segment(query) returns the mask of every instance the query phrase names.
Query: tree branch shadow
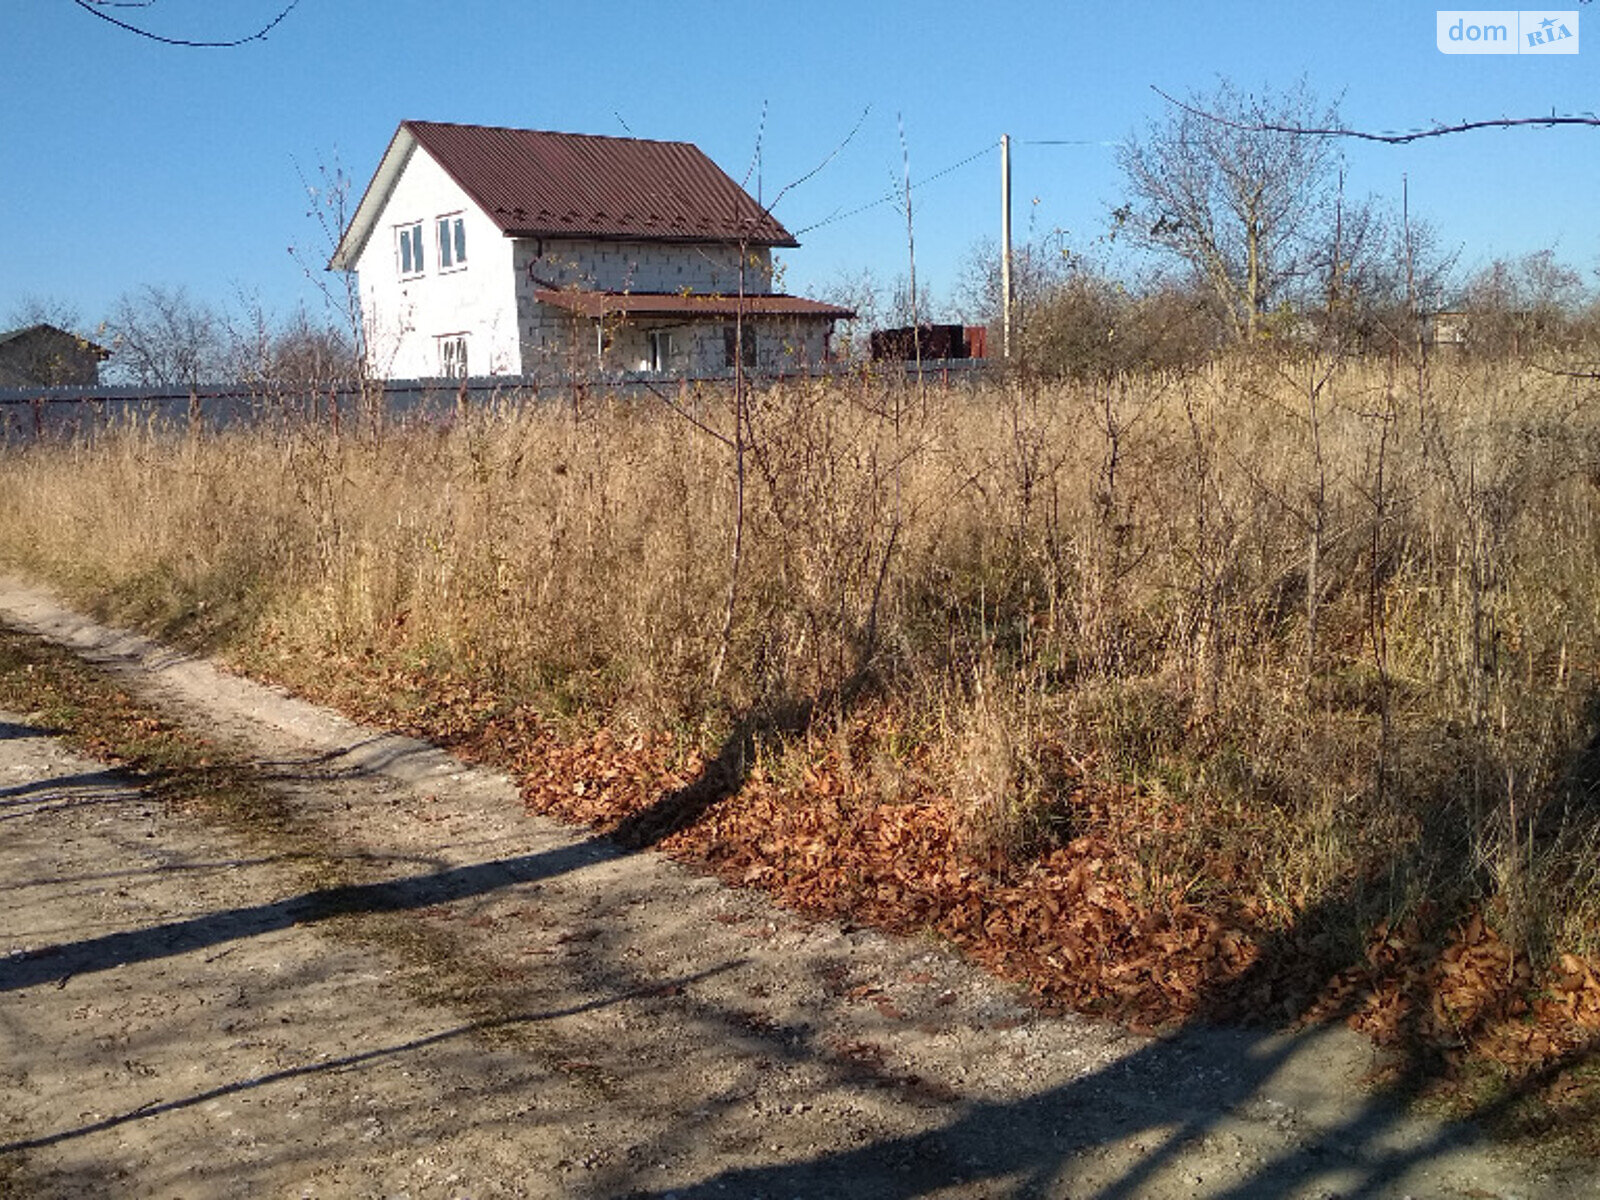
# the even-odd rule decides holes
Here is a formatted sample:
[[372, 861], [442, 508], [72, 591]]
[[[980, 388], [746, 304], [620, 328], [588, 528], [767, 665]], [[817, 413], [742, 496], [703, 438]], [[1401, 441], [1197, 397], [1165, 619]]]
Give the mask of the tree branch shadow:
[[771, 738], [796, 736], [808, 730], [819, 705], [816, 701], [788, 699], [767, 703], [740, 717], [714, 756], [695, 779], [683, 787], [665, 793], [648, 806], [626, 817], [610, 832], [613, 840], [626, 850], [635, 851], [651, 848], [667, 837], [695, 825], [716, 805], [741, 791], [762, 742]]
[[613, 853], [602, 843], [591, 839], [542, 852], [457, 867], [391, 881], [326, 887], [264, 904], [239, 907], [206, 915], [44, 948], [0, 960], [0, 993], [16, 991], [130, 964], [146, 962], [344, 916], [412, 911], [545, 879], [589, 865]]

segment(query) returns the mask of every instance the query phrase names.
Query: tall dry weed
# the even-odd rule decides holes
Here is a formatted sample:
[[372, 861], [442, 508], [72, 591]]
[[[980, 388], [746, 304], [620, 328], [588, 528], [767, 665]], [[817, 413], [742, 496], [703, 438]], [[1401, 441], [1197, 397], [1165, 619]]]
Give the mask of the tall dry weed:
[[[704, 734], [777, 710], [847, 723], [859, 707], [894, 712], [895, 746], [869, 758], [885, 774], [912, 753], [943, 766], [915, 786], [962, 806], [972, 845], [1023, 856], [1081, 829], [1083, 788], [1118, 786], [1159, 806], [1142, 849], [1150, 878], [1290, 922], [1318, 912], [1345, 921], [1486, 902], [1519, 944], [1596, 947], [1600, 622], [1596, 511], [1600, 437], [1589, 384], [1497, 365], [1436, 363], [1422, 372], [1280, 359], [1217, 365], [1190, 374], [1054, 384], [1025, 380], [915, 393], [869, 377], [759, 389], [738, 407], [713, 390], [625, 401], [596, 395], [558, 404], [514, 399], [448, 420], [340, 430], [305, 423], [198, 436], [129, 423], [88, 440], [13, 447], [0, 462], [0, 553], [100, 606], [176, 632], [319, 662], [452, 680], [500, 705], [529, 704], [550, 715], [673, 726]], [[728, 617], [730, 551], [739, 529], [742, 579]], [[742, 498], [729, 448], [741, 420]]]

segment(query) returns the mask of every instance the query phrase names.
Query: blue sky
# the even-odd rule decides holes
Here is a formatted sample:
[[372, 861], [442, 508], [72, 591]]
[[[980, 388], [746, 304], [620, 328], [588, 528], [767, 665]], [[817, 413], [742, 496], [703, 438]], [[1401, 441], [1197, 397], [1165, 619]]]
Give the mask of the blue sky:
[[[1014, 224], [1018, 239], [1063, 228], [1078, 249], [1093, 249], [1122, 190], [1112, 144], [1164, 111], [1154, 86], [1176, 94], [1207, 90], [1225, 76], [1242, 88], [1291, 87], [1302, 77], [1354, 127], [1399, 131], [1441, 121], [1599, 110], [1600, 8], [1581, 7], [1583, 52], [1571, 57], [1442, 55], [1435, 46], [1435, 6], [1414, 3], [1006, 3], [881, 2], [595, 4], [302, 0], [267, 39], [229, 50], [171, 48], [120, 31], [68, 0], [11, 0], [0, 9], [9, 76], [0, 118], [0, 214], [10, 235], [0, 269], [0, 326], [29, 297], [67, 303], [92, 327], [120, 294], [145, 284], [185, 287], [194, 297], [223, 306], [249, 295], [278, 315], [318, 299], [289, 246], [319, 267], [329, 250], [308, 209], [300, 177], [337, 162], [363, 187], [400, 119], [419, 118], [694, 141], [739, 180], [761, 146], [759, 186], [768, 200], [858, 131], [823, 170], [783, 196], [775, 212], [803, 243], [788, 255], [786, 289], [815, 295], [840, 276], [866, 267], [887, 284], [907, 269], [905, 214], [892, 203], [865, 207], [896, 189], [903, 173], [901, 127], [916, 183], [913, 193], [918, 274], [940, 306], [954, 298], [964, 258], [999, 229], [999, 134], [1013, 135]], [[1429, 219], [1467, 267], [1549, 246], [1593, 283], [1600, 260], [1600, 128], [1476, 132], [1399, 148], [1344, 143], [1349, 191], [1397, 198], [1407, 176], [1412, 211]], [[288, 0], [158, 0], [107, 11], [170, 36], [217, 40], [260, 28]]]

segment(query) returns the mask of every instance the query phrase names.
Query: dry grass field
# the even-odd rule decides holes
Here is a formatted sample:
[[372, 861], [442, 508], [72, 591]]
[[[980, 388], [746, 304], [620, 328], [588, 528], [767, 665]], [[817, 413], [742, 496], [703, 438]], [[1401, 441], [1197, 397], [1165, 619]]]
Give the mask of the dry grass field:
[[1594, 383], [1496, 363], [1317, 363], [1255, 359], [1178, 376], [921, 390], [868, 377], [772, 386], [737, 404], [724, 392], [513, 403], [438, 421], [329, 427], [291, 420], [224, 434], [113, 426], [91, 439], [14, 448], [0, 458], [0, 557], [110, 616], [223, 654], [244, 667], [522, 769], [530, 802], [681, 851], [810, 906], [946, 936], [1055, 1001], [1159, 1023], [1197, 1012], [1338, 1013], [1393, 1041], [1425, 1042], [1450, 1060], [1476, 1048], [1523, 1069], [1579, 1064], [1600, 1025], [1600, 709], [1600, 424]]

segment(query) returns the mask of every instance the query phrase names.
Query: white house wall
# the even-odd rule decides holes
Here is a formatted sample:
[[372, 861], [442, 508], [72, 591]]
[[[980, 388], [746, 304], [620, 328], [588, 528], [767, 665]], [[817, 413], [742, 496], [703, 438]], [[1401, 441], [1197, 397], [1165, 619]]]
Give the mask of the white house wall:
[[[520, 359], [513, 281], [513, 245], [424, 149], [415, 147], [401, 172], [357, 262], [369, 368], [381, 378], [417, 378], [441, 375], [440, 338], [465, 334], [471, 375], [518, 374]], [[442, 270], [436, 224], [440, 217], [460, 213], [464, 221], [467, 256], [463, 267]], [[398, 230], [422, 223], [424, 271], [418, 276], [402, 279]]]

